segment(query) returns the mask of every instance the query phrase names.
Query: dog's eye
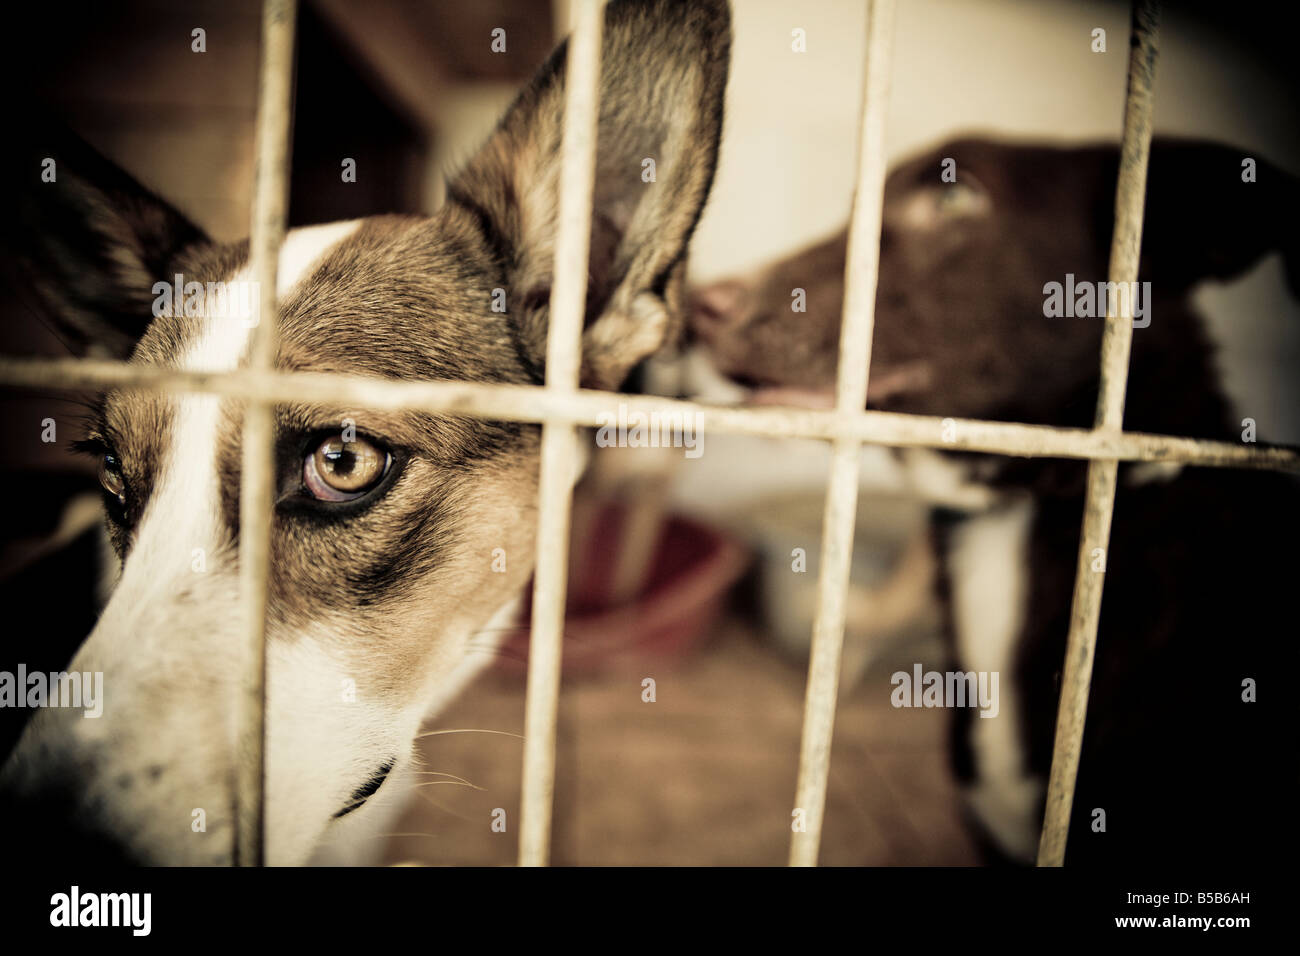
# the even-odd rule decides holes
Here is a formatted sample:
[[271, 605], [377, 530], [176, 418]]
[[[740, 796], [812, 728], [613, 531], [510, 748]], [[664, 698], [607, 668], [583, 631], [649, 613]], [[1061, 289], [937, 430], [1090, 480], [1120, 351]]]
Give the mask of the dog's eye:
[[121, 507], [125, 507], [126, 499], [126, 486], [125, 479], [122, 473], [120, 461], [113, 454], [105, 453], [101, 460], [98, 477], [102, 487], [116, 502]]
[[306, 456], [303, 467], [303, 480], [309, 492], [318, 500], [336, 502], [349, 501], [359, 498], [379, 483], [388, 471], [391, 461], [390, 453], [361, 438], [345, 443], [341, 434], [327, 437]]
[[945, 217], [958, 217], [979, 215], [987, 211], [987, 200], [981, 191], [961, 182], [955, 182], [940, 190], [936, 202], [940, 214]]

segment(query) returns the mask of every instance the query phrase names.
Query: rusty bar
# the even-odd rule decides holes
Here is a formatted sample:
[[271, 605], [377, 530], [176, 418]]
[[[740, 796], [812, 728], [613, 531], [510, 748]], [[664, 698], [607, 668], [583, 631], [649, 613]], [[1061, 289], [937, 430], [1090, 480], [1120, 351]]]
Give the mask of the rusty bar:
[[[562, 638], [567, 589], [567, 562], [572, 493], [577, 455], [575, 428], [571, 422], [544, 420], [539, 484], [537, 558], [535, 569], [527, 689], [519, 861], [520, 866], [545, 866], [549, 860]], [[577, 390], [586, 292], [597, 126], [603, 5], [599, 0], [574, 0], [570, 8], [574, 28], [568, 52], [565, 113], [562, 145], [559, 220], [550, 308], [545, 392], [569, 395]]]
[[[1039, 866], [1063, 866], [1081, 750], [1104, 585], [1106, 554], [1114, 509], [1118, 460], [1101, 457], [1090, 462], [1072, 608], [1044, 820], [1037, 861]], [[1149, 153], [1152, 134], [1153, 93], [1158, 33], [1159, 5], [1157, 0], [1137, 0], [1134, 6], [1126, 105], [1109, 272], [1109, 281], [1129, 283], [1137, 281]], [[1121, 431], [1132, 336], [1132, 296], [1118, 296], [1119, 309], [1109, 302], [1101, 352], [1101, 382], [1094, 430], [1118, 435]]]
[[1134, 432], [1114, 432], [867, 411], [844, 414], [828, 410], [707, 405], [651, 396], [619, 395], [592, 390], [558, 393], [536, 386], [443, 381], [413, 382], [339, 373], [234, 371], [219, 373], [133, 365], [106, 360], [0, 358], [0, 387], [79, 389], [135, 388], [171, 393], [195, 392], [281, 403], [322, 403], [374, 409], [407, 409], [521, 422], [566, 421], [583, 427], [600, 427], [622, 402], [629, 415], [694, 416], [703, 429], [714, 433], [828, 440], [844, 437], [871, 444], [973, 451], [1021, 457], [1100, 458], [1300, 472], [1300, 450], [1283, 446], [1248, 447], [1240, 444]]
[[[265, 865], [265, 849], [265, 621], [274, 472], [273, 449], [273, 405], [251, 395], [246, 400], [242, 446], [239, 554], [241, 608], [246, 638], [244, 671], [238, 721], [235, 860], [240, 865]], [[253, 206], [250, 243], [250, 265], [258, 297], [257, 323], [252, 330], [250, 368], [262, 370], [273, 368], [276, 349], [276, 286], [279, 250], [286, 228], [296, 0], [267, 0], [264, 4]]]
[[[792, 866], [816, 866], [819, 850], [832, 743], [860, 476], [860, 441], [854, 437], [835, 438], [823, 520], [817, 603], [812, 639], [789, 861]], [[884, 126], [889, 87], [894, 0], [872, 0], [867, 10], [867, 32], [857, 186], [850, 228], [845, 277], [846, 287], [837, 378], [836, 411], [842, 415], [862, 411], [866, 401], [878, 273], [885, 173]]]

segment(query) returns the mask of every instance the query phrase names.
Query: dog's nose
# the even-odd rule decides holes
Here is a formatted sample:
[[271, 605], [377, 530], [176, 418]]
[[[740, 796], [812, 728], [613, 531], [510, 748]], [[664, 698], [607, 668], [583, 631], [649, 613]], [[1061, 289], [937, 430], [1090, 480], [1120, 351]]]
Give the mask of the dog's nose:
[[734, 280], [724, 280], [704, 287], [691, 294], [689, 324], [692, 333], [706, 341], [711, 341], [733, 326], [739, 323], [744, 314], [744, 307], [748, 297], [748, 289], [741, 283]]

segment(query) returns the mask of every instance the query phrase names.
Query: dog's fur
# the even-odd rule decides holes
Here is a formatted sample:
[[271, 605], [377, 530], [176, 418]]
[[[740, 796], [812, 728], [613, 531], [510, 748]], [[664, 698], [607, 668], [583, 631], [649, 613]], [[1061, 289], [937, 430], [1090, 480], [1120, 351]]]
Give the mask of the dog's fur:
[[[1296, 832], [1279, 802], [1295, 789], [1283, 742], [1296, 725], [1284, 702], [1295, 612], [1286, 605], [1298, 566], [1292, 552], [1300, 524], [1297, 484], [1287, 476], [1135, 464], [1121, 469], [1090, 709], [1069, 841], [1069, 860], [1234, 860], [1264, 853]], [[966, 139], [950, 142], [897, 167], [887, 180], [868, 408], [923, 414], [1090, 428], [1096, 405], [1102, 320], [1044, 316], [1044, 285], [1072, 273], [1081, 281], [1105, 280], [1119, 155], [1114, 146], [1058, 147]], [[940, 588], [959, 669], [1003, 671], [1001, 714], [985, 721], [958, 711], [954, 756], [973, 814], [1000, 857], [1033, 861], [1050, 758], [1082, 513], [1083, 463], [913, 451], [901, 453], [915, 464], [942, 463], [962, 483], [994, 488], [991, 506], [977, 514], [937, 513], [934, 526], [943, 560]], [[1209, 341], [1188, 296], [1196, 281], [1236, 276], [1273, 249], [1283, 249], [1293, 290], [1300, 272], [1294, 241], [1300, 198], [1295, 180], [1261, 160], [1256, 183], [1242, 183], [1240, 151], [1206, 143], [1157, 139], [1151, 158], [1141, 278], [1152, 282], [1151, 325], [1135, 330], [1125, 423], [1126, 429], [1237, 441], [1242, 432], [1218, 383]], [[695, 293], [691, 326], [718, 369], [776, 402], [826, 402], [837, 363], [846, 247], [842, 233], [751, 276], [718, 282]], [[1259, 682], [1259, 704], [1242, 703], [1242, 680]], [[956, 159], [956, 184], [941, 182], [942, 159]], [[791, 312], [792, 290], [806, 290], [807, 313]], [[1107, 811], [1107, 832], [1092, 829], [1096, 809]]]
[[[275, 865], [306, 862], [318, 847], [375, 830], [405, 768], [422, 718], [448, 700], [490, 656], [467, 652], [470, 637], [505, 621], [530, 576], [534, 546], [538, 428], [462, 418], [295, 403], [276, 408], [278, 487], [272, 534], [268, 621], [267, 860]], [[147, 863], [225, 863], [231, 861], [235, 723], [241, 671], [237, 579], [240, 404], [211, 397], [112, 391], [103, 398], [90, 440], [122, 461], [129, 497], [108, 525], [122, 570], [111, 600], [68, 669], [103, 672], [107, 699], [101, 720], [54, 708], [35, 715], [2, 772], [7, 821], [50, 853], [52, 840]], [[565, 51], [562, 46], [518, 98], [483, 148], [449, 184], [447, 204], [430, 219], [391, 216], [292, 230], [281, 252], [278, 368], [399, 378], [542, 383], [560, 173]], [[684, 256], [714, 174], [729, 53], [729, 14], [725, 1], [614, 0], [605, 11], [597, 166], [581, 384], [609, 390], [675, 333], [682, 317]], [[245, 363], [249, 332], [239, 321], [150, 314], [153, 284], [179, 273], [198, 283], [248, 278], [247, 245], [214, 245], [179, 214], [81, 147], [33, 133], [10, 181], [21, 183], [6, 218], [14, 245], [72, 345], [146, 365], [220, 371]], [[375, 491], [355, 504], [324, 506], [301, 493], [302, 456], [352, 418], [358, 433], [391, 450], [395, 466]], [[43, 156], [57, 159], [57, 184], [38, 182]], [[657, 160], [657, 183], [640, 179], [644, 157]], [[493, 289], [506, 290], [508, 312], [492, 311]], [[496, 548], [508, 554], [507, 573], [491, 573]], [[195, 808], [206, 812], [206, 833], [190, 828]], [[192, 570], [195, 548], [205, 551], [205, 572]]]

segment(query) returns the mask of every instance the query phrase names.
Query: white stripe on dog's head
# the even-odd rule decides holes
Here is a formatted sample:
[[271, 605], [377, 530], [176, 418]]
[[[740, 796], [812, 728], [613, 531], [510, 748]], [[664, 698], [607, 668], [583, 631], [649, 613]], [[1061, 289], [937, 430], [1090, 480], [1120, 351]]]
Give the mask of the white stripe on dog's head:
[[[359, 228], [361, 219], [294, 229], [287, 234], [280, 250], [277, 277], [277, 299], [285, 299], [305, 277], [310, 269], [320, 263], [330, 251]], [[225, 316], [206, 315], [204, 319], [204, 331], [189, 347], [180, 364], [184, 368], [197, 371], [228, 371], [240, 366], [246, 357], [253, 329], [249, 323]], [[251, 268], [247, 265], [230, 278], [232, 283], [246, 283], [252, 280]]]
[[[216, 507], [195, 507], [198, 502], [220, 502], [217, 460], [223, 416], [223, 401], [214, 395], [186, 394], [175, 400], [171, 440], [136, 540], [150, 545], [168, 541], [183, 552], [167, 561], [150, 561], [156, 572], [179, 563], [187, 567], [197, 549], [203, 549], [204, 559], [219, 560], [221, 548], [220, 513]], [[229, 315], [206, 314], [194, 323], [200, 330], [197, 338], [188, 345], [179, 364], [188, 370], [217, 372], [233, 370], [246, 362], [254, 327]], [[287, 235], [280, 251], [276, 297], [284, 299], [329, 252], [359, 228], [360, 219], [293, 230]], [[246, 282], [251, 274], [247, 266], [237, 272], [231, 282]], [[151, 523], [168, 530], [154, 534]], [[156, 578], [140, 583], [155, 588]]]

